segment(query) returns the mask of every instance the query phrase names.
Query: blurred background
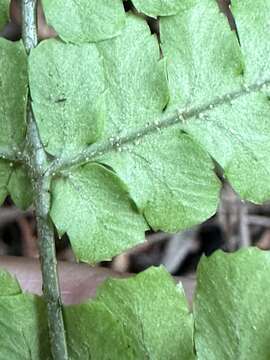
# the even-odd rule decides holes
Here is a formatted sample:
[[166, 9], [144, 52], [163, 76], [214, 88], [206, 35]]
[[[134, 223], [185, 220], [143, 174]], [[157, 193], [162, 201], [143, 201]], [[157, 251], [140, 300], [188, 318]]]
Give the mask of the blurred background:
[[[241, 201], [225, 181], [221, 195], [220, 205], [215, 216], [204, 223], [188, 230], [174, 234], [159, 232], [155, 233], [150, 231], [146, 234], [146, 242], [116, 257], [109, 262], [104, 262], [100, 265], [110, 268], [118, 272], [140, 272], [152, 265], [163, 264], [171, 274], [178, 276], [189, 276], [194, 274], [198, 263], [202, 255], [208, 256], [219, 249], [229, 252], [248, 246], [256, 246], [265, 250], [270, 250], [270, 202], [260, 206]], [[31, 258], [38, 258], [36, 227], [32, 209], [23, 212], [14, 207], [11, 200], [7, 198], [3, 207], [0, 208], [0, 255], [21, 256]], [[60, 239], [56, 236], [57, 255], [59, 260], [76, 262], [67, 236]]]

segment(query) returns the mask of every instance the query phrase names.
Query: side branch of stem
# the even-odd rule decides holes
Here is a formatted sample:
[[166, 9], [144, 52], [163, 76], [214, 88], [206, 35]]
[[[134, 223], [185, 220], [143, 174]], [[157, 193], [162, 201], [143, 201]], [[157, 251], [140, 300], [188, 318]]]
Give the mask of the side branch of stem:
[[177, 124], [184, 126], [186, 122], [190, 120], [206, 113], [225, 104], [232, 103], [238, 99], [251, 93], [254, 93], [262, 90], [270, 86], [270, 80], [266, 80], [249, 86], [244, 86], [241, 90], [226, 94], [215, 99], [206, 104], [182, 111], [177, 109], [173, 111], [164, 113], [160, 118], [150, 122], [146, 127], [133, 131], [123, 137], [107, 139], [105, 141], [91, 145], [74, 157], [70, 159], [56, 159], [49, 167], [47, 171], [48, 174], [53, 174], [62, 170], [88, 162], [117, 149], [123, 145], [126, 145], [135, 141], [148, 135]]

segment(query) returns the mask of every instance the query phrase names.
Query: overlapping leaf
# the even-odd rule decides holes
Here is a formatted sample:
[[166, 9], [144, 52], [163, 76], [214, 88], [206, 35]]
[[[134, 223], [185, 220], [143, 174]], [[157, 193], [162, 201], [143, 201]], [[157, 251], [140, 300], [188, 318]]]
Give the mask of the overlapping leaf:
[[[208, 153], [224, 168], [225, 174], [235, 188], [243, 197], [255, 201], [263, 201], [269, 197], [270, 189], [268, 180], [270, 160], [268, 155], [270, 144], [269, 102], [267, 91], [247, 93], [246, 89], [248, 85], [263, 81], [268, 72], [267, 63], [262, 56], [248, 60], [251, 47], [244, 34], [241, 48], [224, 15], [220, 13], [216, 3], [210, 0], [181, 2], [181, 8], [176, 15], [161, 19], [161, 35], [163, 51], [167, 59], [160, 60], [159, 45], [143, 20], [131, 15], [126, 15], [126, 25], [118, 37], [97, 43], [98, 52], [94, 44], [71, 45], [55, 40], [46, 41], [33, 51], [30, 57], [30, 83], [33, 105], [43, 143], [47, 151], [67, 160], [93, 142], [111, 139], [112, 147], [108, 154], [97, 156], [94, 160], [111, 167], [125, 184], [141, 216], [127, 195], [126, 190], [111, 171], [99, 166], [91, 166], [63, 172], [63, 179], [56, 179], [53, 188], [52, 216], [60, 232], [68, 232], [79, 257], [92, 261], [109, 258], [132, 244], [141, 241], [143, 231], [146, 227], [144, 217], [151, 228], [173, 231], [189, 227], [206, 219], [214, 213], [218, 202], [219, 183], [214, 175], [213, 164]], [[213, 98], [213, 104], [183, 125], [160, 129], [157, 124], [155, 131], [142, 136], [145, 129], [154, 117], [160, 117], [169, 100], [168, 111], [175, 108], [189, 109], [206, 104]], [[139, 224], [138, 230], [133, 226], [120, 231], [120, 212], [115, 213], [114, 188], [125, 205], [124, 213], [133, 225]], [[249, 20], [248, 4], [236, 7], [239, 3], [235, 0], [233, 10], [238, 14], [237, 21], [244, 28]], [[122, 145], [120, 140], [117, 152], [113, 145], [122, 137], [137, 131], [137, 140]], [[264, 25], [259, 21], [254, 32], [249, 31], [250, 37], [256, 39], [262, 36]], [[268, 37], [263, 37], [258, 48], [261, 55], [269, 46]], [[242, 96], [230, 96], [220, 105], [216, 97], [243, 91]], [[103, 195], [99, 198], [96, 182], [100, 176], [103, 180], [100, 191]], [[267, 9], [267, 3], [259, 1], [258, 8], [262, 11]], [[80, 214], [77, 228], [73, 223], [74, 213]], [[105, 80], [107, 91], [105, 105], [103, 65], [105, 69]], [[108, 214], [108, 209], [114, 209], [115, 221]], [[68, 203], [72, 203], [72, 212], [65, 211]], [[104, 115], [106, 128], [102, 134]], [[166, 76], [166, 61], [168, 69], [168, 83]], [[101, 238], [105, 246], [100, 247]], [[100, 216], [95, 215], [96, 210], [100, 212]], [[97, 243], [101, 249], [97, 252]], [[75, 201], [80, 196], [81, 202]], [[241, 28], [239, 34], [241, 42]]]
[[152, 17], [163, 16], [167, 16], [176, 14], [182, 6], [182, 2], [178, 0], [150, 0], [146, 1], [142, 0], [133, 0], [132, 2], [138, 11]]
[[[97, 298], [94, 302], [67, 309], [66, 316], [68, 331], [68, 342], [75, 345], [70, 348], [72, 359], [88, 359], [91, 354], [91, 359], [121, 359], [125, 360], [146, 359], [166, 359], [171, 360], [175, 359], [190, 360], [194, 358], [192, 341], [193, 323], [182, 289], [177, 288], [163, 268], [153, 268], [133, 278], [126, 280], [108, 280], [99, 291]], [[74, 322], [79, 322], [79, 326], [74, 328]], [[75, 346], [76, 343], [81, 343], [82, 347]]]
[[15, 360], [19, 359], [26, 360], [33, 359], [46, 360], [50, 360], [50, 348], [47, 325], [46, 312], [45, 304], [41, 298], [28, 294], [23, 294], [16, 280], [4, 271], [0, 271], [0, 312], [1, 316], [0, 329], [0, 360], [8, 359]]
[[230, 360], [234, 359], [245, 360], [268, 360], [270, 355], [269, 331], [270, 313], [269, 297], [270, 281], [269, 275], [270, 267], [270, 254], [251, 247], [233, 254], [218, 252], [208, 259], [204, 258], [199, 267], [197, 277], [197, 287], [194, 307], [195, 327], [195, 346], [198, 360]]
[[109, 259], [113, 256], [138, 243], [144, 241], [144, 232], [147, 228], [147, 224], [132, 205], [127, 191], [121, 181], [112, 172], [97, 164], [89, 164], [69, 172], [66, 176], [60, 179], [56, 179], [53, 184], [53, 203], [51, 213], [52, 218], [56, 225], [60, 233], [67, 232], [71, 240], [73, 249], [77, 257], [82, 260], [93, 263], [103, 260]]
[[[0, 39], [0, 131], [0, 151], [17, 152], [21, 152], [23, 148], [24, 144], [26, 129], [26, 124], [25, 117], [27, 97], [27, 61], [25, 52], [22, 43], [12, 43], [4, 39]], [[25, 209], [31, 202], [31, 193], [29, 181], [25, 172], [22, 167], [0, 159], [0, 205], [9, 192], [17, 205]]]
[[35, 49], [31, 53], [29, 61], [29, 72], [31, 95], [33, 102], [33, 108], [36, 120], [38, 124], [41, 138], [46, 150], [52, 154], [64, 157], [69, 156], [80, 151], [88, 145], [96, 141], [100, 136], [102, 132], [105, 112], [104, 105], [104, 94], [105, 85], [102, 61], [94, 44], [88, 44], [78, 45], [66, 44], [57, 40], [52, 39], [44, 41]]
[[123, 5], [121, 0], [100, 0], [97, 2], [93, 0], [80, 0], [79, 2], [75, 0], [60, 0], [56, 1], [52, 0], [43, 0], [42, 2], [47, 22], [52, 26], [63, 40], [74, 43], [93, 42], [99, 41], [113, 37], [119, 34], [125, 23], [125, 15]]
[[[86, 360], [90, 358], [94, 360], [106, 359], [117, 360], [129, 360], [154, 358], [158, 360], [166, 359], [171, 360], [177, 359], [188, 360], [194, 359], [192, 338], [193, 334], [193, 320], [189, 312], [185, 297], [181, 287], [177, 287], [166, 271], [162, 268], [153, 268], [133, 278], [125, 280], [109, 280], [100, 288], [97, 298], [82, 305], [70, 306], [64, 309], [69, 355], [70, 360]], [[17, 283], [5, 273], [0, 273], [0, 277], [7, 280], [0, 283], [0, 292], [1, 296], [0, 307], [1, 320], [0, 325], [0, 344], [1, 348], [0, 359], [26, 359], [33, 358], [39, 360], [50, 360], [46, 316], [43, 300], [28, 294], [17, 294], [16, 289]]]
[[5, 198], [10, 194], [14, 202], [19, 208], [23, 209], [27, 209], [31, 205], [33, 197], [32, 190], [29, 178], [26, 170], [23, 166], [4, 160], [0, 160], [0, 205], [4, 202]]
[[[214, 213], [217, 205], [219, 185], [212, 171], [212, 162], [196, 143], [191, 140], [187, 135], [182, 134], [178, 126], [168, 130], [161, 130], [157, 128], [155, 133], [121, 147], [100, 160], [110, 165], [125, 182], [128, 186], [132, 197], [152, 228], [172, 231], [190, 226], [205, 219]], [[127, 26], [120, 36], [110, 41], [99, 43], [98, 47], [104, 59], [109, 90], [108, 97], [109, 118], [106, 124], [105, 136], [112, 138], [122, 137], [134, 130], [146, 127], [153, 118], [160, 116], [168, 100], [166, 76], [164, 68], [164, 61], [160, 61], [158, 44], [143, 21], [130, 15], [127, 20]], [[131, 43], [135, 45], [130, 48]]]
[[14, 43], [10, 42], [4, 39], [0, 38], [0, 69], [1, 67], [0, 77], [0, 148], [5, 148], [11, 150], [15, 147], [22, 147], [24, 140], [26, 129], [25, 117], [27, 88], [27, 61], [22, 42]]
[[[196, 358], [193, 352], [193, 319], [189, 312], [181, 286], [176, 286], [163, 268], [152, 268], [132, 278], [123, 280], [109, 280], [99, 289], [96, 299], [81, 305], [64, 307], [64, 313], [70, 359], [128, 359], [132, 360], [153, 358], [158, 359], [207, 360], [216, 359], [225, 360], [230, 359], [261, 360], [268, 359], [270, 354], [268, 323], [270, 315], [268, 300], [270, 257], [269, 252], [251, 248], [241, 250], [234, 254], [216, 253], [209, 258], [204, 258], [199, 265], [197, 279], [197, 286], [194, 306]], [[4, 272], [0, 272], [0, 313], [1, 317], [0, 330], [1, 360], [23, 358], [50, 359], [46, 315], [43, 299], [27, 294], [22, 294], [15, 279]]]
[[269, 19], [268, 15], [270, 10], [270, 0], [260, 0], [256, 1], [256, 7], [251, 0], [244, 1], [238, 0], [231, 0], [232, 5], [231, 7], [233, 15], [235, 19], [238, 32], [245, 66], [243, 75], [246, 83], [252, 83], [261, 82], [262, 80], [269, 79], [270, 75], [270, 64], [268, 60], [268, 56], [270, 49], [270, 39], [268, 35], [269, 23]]
[[0, 297], [3, 296], [10, 296], [19, 295], [21, 292], [20, 286], [16, 279], [9, 274], [8, 272], [0, 270], [0, 282], [1, 286]]
[[[227, 20], [224, 15], [220, 13], [216, 3], [210, 0], [196, 1], [186, 1], [187, 6], [185, 10], [180, 12], [175, 16], [161, 19], [161, 36], [163, 52], [168, 61], [168, 74], [171, 98], [170, 103], [171, 108], [176, 106], [182, 109], [186, 109], [217, 99], [222, 95], [245, 90], [247, 86], [256, 83], [262, 83], [269, 78], [270, 67], [268, 59], [270, 44], [270, 39], [266, 31], [267, 22], [266, 15], [269, 10], [270, 1], [257, 1], [255, 10], [250, 0], [243, 2], [235, 0], [233, 5], [241, 46], [238, 44], [236, 36], [230, 29]], [[212, 104], [214, 108], [189, 120], [183, 128], [197, 140], [203, 147], [223, 168], [226, 176], [236, 190], [243, 198], [257, 202], [262, 202], [270, 197], [270, 186], [268, 181], [270, 164], [269, 158], [270, 144], [270, 126], [269, 115], [270, 105], [268, 95], [269, 91], [266, 87], [263, 91], [244, 95], [235, 100], [228, 95], [227, 104], [215, 108], [215, 101]]]
[[13, 163], [11, 167], [11, 163], [7, 163], [11, 171], [10, 177], [7, 186], [7, 190], [15, 204], [15, 205], [24, 210], [28, 208], [32, 204], [33, 198], [33, 192], [32, 185], [29, 178], [27, 170], [24, 165]]
[[[152, 228], [172, 231], [187, 227], [204, 220], [215, 212], [218, 200], [219, 184], [212, 170], [213, 164], [206, 154], [186, 135], [181, 133], [180, 129], [175, 128], [158, 132], [143, 139], [119, 148], [106, 156], [101, 157], [97, 160], [112, 167], [126, 184], [131, 195], [143, 216], [139, 216], [129, 205], [125, 205], [125, 215], [113, 209], [115, 190], [107, 184], [105, 190], [101, 181], [97, 192], [97, 184], [91, 182], [96, 167], [89, 167], [87, 171], [79, 170], [65, 180], [57, 180], [53, 189], [53, 201], [52, 216], [59, 230], [68, 232], [78, 256], [93, 261], [112, 256], [142, 239], [142, 230], [146, 228], [143, 215]], [[110, 138], [112, 142], [132, 131], [145, 126], [155, 116], [160, 116], [168, 100], [165, 63], [159, 60], [160, 56], [156, 38], [152, 36], [146, 24], [140, 19], [130, 15], [127, 19], [127, 24], [121, 35], [116, 38], [98, 44], [98, 48], [104, 59], [107, 84], [107, 119], [103, 138]], [[131, 218], [133, 224], [141, 224], [136, 232], [136, 226], [124, 226], [125, 218]], [[72, 195], [68, 189], [72, 177], [76, 184], [75, 176], [81, 185], [73, 185]], [[112, 178], [112, 173], [97, 166], [98, 171]], [[71, 113], [70, 121], [73, 125], [73, 132], [77, 127]], [[74, 214], [80, 214], [77, 221], [74, 225]], [[99, 198], [99, 194], [104, 192], [103, 200]], [[81, 202], [88, 202], [83, 208]], [[106, 225], [109, 231], [103, 231]], [[105, 216], [111, 212], [113, 216]], [[100, 221], [93, 220], [100, 217]], [[72, 211], [66, 211], [70, 207]], [[133, 47], [128, 46], [132, 43]]]

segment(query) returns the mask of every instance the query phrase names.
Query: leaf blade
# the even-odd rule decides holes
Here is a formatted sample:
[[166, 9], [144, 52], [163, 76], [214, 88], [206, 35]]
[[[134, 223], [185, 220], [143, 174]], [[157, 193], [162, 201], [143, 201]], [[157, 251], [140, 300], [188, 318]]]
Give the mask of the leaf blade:
[[[12, 152], [16, 148], [22, 149], [26, 131], [26, 123], [25, 114], [27, 99], [27, 60], [23, 45], [21, 42], [13, 43], [2, 38], [0, 40], [0, 65], [1, 69], [0, 78], [0, 146]], [[17, 87], [13, 87], [15, 83]]]
[[70, 171], [67, 178], [55, 180], [53, 184], [52, 193], [53, 199], [52, 203], [51, 216], [61, 235], [66, 231], [70, 237], [71, 243], [77, 257], [83, 261], [94, 263], [102, 260], [106, 260], [126, 249], [139, 243], [144, 241], [144, 231], [148, 228], [143, 218], [134, 208], [131, 203], [127, 192], [122, 183], [112, 172], [97, 164], [90, 164], [80, 168]]
[[[74, 359], [81, 359], [82, 354], [91, 354], [93, 359], [141, 359], [167, 359], [171, 360], [178, 359], [189, 360], [194, 359], [192, 339], [192, 317], [189, 313], [185, 297], [182, 291], [176, 287], [169, 275], [163, 268], [151, 268], [135, 277], [125, 280], [109, 280], [100, 288], [97, 297], [94, 301], [75, 307], [70, 307], [65, 310], [65, 316], [68, 326], [68, 341], [72, 339], [74, 344], [71, 349]], [[77, 333], [71, 325], [80, 317], [82, 326], [81, 332]], [[92, 322], [88, 321], [81, 315], [88, 310], [92, 316]], [[76, 343], [84, 337], [83, 349], [78, 348], [75, 354]], [[107, 334], [101, 338], [96, 336], [97, 333]], [[106, 316], [110, 321], [105, 321]]]
[[181, 2], [180, 2], [176, 0], [153, 0], [145, 2], [146, 1], [140, 0], [133, 0], [133, 3], [137, 10], [151, 17], [157, 18], [155, 17], [160, 16], [167, 16], [176, 14], [182, 6]]
[[268, 335], [265, 331], [265, 326], [269, 321], [268, 296], [267, 292], [269, 281], [268, 275], [270, 263], [269, 253], [253, 248], [241, 250], [233, 254], [226, 254], [219, 251], [209, 258], [204, 258], [201, 262], [198, 269], [198, 277], [194, 308], [195, 326], [195, 345], [197, 352], [198, 360], [225, 359], [233, 358], [242, 359], [268, 359], [270, 351]]
[[42, 42], [36, 49], [32, 50], [29, 61], [29, 71], [31, 95], [33, 100], [33, 109], [43, 143], [47, 151], [54, 155], [65, 157], [78, 152], [88, 145], [96, 141], [100, 136], [103, 130], [104, 116], [104, 94], [105, 88], [102, 61], [94, 44], [87, 44], [79, 45], [65, 44], [57, 40], [51, 39]]
[[[187, 136], [182, 134], [180, 129], [176, 126], [170, 130], [160, 130], [157, 124], [155, 134], [136, 140], [133, 144], [119, 145], [119, 150], [100, 158], [100, 161], [112, 167], [120, 177], [128, 186], [131, 196], [152, 227], [157, 230], [174, 231], [191, 226], [200, 221], [212, 215], [216, 210], [220, 185], [212, 171], [213, 165], [211, 161], [198, 145]], [[130, 15], [127, 19], [126, 27], [120, 36], [109, 42], [104, 42], [98, 46], [104, 58], [108, 84], [108, 99], [110, 106], [109, 120], [105, 128], [105, 136], [113, 138], [124, 136], [133, 129], [150, 125], [146, 122], [156, 116], [160, 116], [168, 100], [166, 73], [164, 68], [165, 62], [159, 60], [160, 56], [158, 45], [155, 38], [151, 36], [149, 30], [144, 22]], [[136, 44], [129, 52], [129, 56], [124, 56], [128, 43]], [[197, 170], [201, 175], [201, 180], [194, 174]], [[193, 198], [190, 203], [188, 197]]]
[[[161, 38], [163, 51], [168, 60], [168, 70], [171, 98], [170, 107], [181, 106], [188, 109], [191, 104], [200, 104], [211, 98], [216, 98], [216, 94], [223, 96], [242, 89], [246, 89], [249, 85], [267, 80], [268, 73], [265, 60], [255, 62], [254, 58], [247, 61], [247, 51], [238, 45], [236, 36], [230, 29], [226, 18], [219, 12], [217, 4], [208, 0], [194, 2], [184, 11], [171, 18], [161, 19]], [[226, 177], [242, 198], [258, 203], [265, 201], [270, 195], [270, 189], [267, 181], [269, 162], [265, 154], [270, 150], [269, 146], [270, 128], [267, 114], [269, 111], [268, 92], [267, 88], [260, 94], [247, 95], [235, 101], [229, 97], [226, 105], [221, 105], [219, 109], [210, 110], [189, 120], [183, 127], [222, 167]], [[269, 40], [265, 35], [259, 45], [259, 53], [267, 52]], [[245, 3], [240, 6], [245, 8], [246, 16], [243, 20], [247, 22], [253, 16], [249, 10], [251, 4]], [[258, 34], [251, 32], [243, 36], [249, 38], [250, 43], [254, 44]], [[252, 78], [249, 74], [253, 71], [256, 76]], [[249, 65], [257, 68], [257, 74]], [[264, 3], [260, 3], [261, 11]], [[172, 44], [178, 44], [175, 49]], [[177, 33], [176, 28], [182, 30]], [[257, 76], [259, 70], [261, 77]], [[239, 35], [241, 43], [241, 31]], [[255, 99], [257, 95], [257, 105]]]
[[[43, 0], [43, 6], [46, 18], [49, 24], [54, 27], [56, 31], [62, 39], [69, 42], [78, 43], [95, 42], [114, 37], [119, 34], [125, 22], [125, 15], [123, 5], [121, 0], [110, 1], [104, 0], [99, 2], [82, 0], [79, 3], [74, 0], [63, 1]], [[65, 20], [69, 18], [69, 23]], [[71, 22], [73, 26], [69, 26]]]

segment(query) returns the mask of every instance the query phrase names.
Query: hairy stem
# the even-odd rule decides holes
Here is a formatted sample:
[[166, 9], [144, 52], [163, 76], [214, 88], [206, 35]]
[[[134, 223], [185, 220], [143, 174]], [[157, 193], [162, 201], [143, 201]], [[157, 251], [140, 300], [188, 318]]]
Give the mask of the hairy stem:
[[[49, 216], [50, 206], [50, 191], [51, 177], [44, 174], [47, 166], [47, 156], [41, 142], [37, 126], [31, 108], [31, 99], [29, 95], [28, 104], [28, 114], [27, 112], [28, 126], [27, 136], [29, 151], [29, 167], [32, 180], [35, 199], [34, 199], [37, 221], [41, 266], [43, 282], [43, 291], [45, 300], [47, 304], [48, 321], [52, 355], [55, 360], [68, 360], [67, 348], [62, 311], [62, 307], [57, 269], [54, 236], [54, 228]], [[28, 54], [37, 44], [37, 26], [36, 22], [37, 0], [22, 0], [22, 7], [23, 31], [23, 39], [26, 50]]]
[[241, 97], [257, 91], [263, 90], [270, 85], [270, 80], [266, 80], [249, 86], [244, 86], [241, 90], [226, 94], [215, 99], [203, 105], [185, 110], [176, 110], [163, 114], [160, 118], [150, 122], [143, 128], [134, 130], [125, 136], [117, 138], [111, 138], [95, 144], [91, 145], [74, 157], [70, 159], [56, 159], [49, 167], [47, 171], [48, 174], [53, 174], [62, 170], [94, 160], [105, 154], [116, 150], [123, 145], [127, 145], [148, 135], [170, 127], [177, 124], [183, 125], [190, 120], [206, 113], [211, 110], [223, 105], [227, 103], [231, 103]]

